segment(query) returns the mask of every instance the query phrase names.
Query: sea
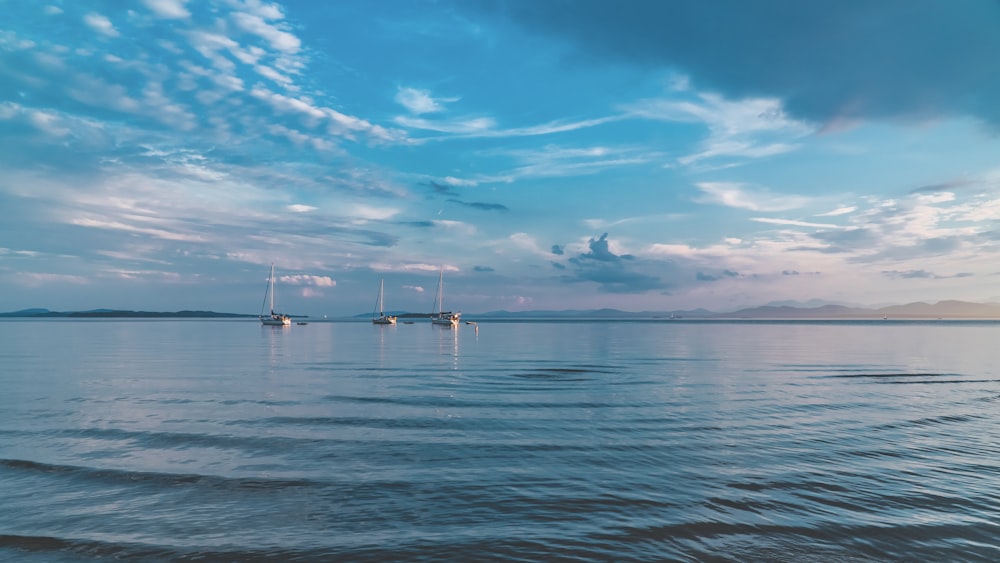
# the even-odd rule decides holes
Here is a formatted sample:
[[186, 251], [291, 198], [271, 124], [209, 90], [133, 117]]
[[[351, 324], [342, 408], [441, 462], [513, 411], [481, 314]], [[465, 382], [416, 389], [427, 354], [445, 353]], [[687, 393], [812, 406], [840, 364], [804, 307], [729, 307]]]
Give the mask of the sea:
[[0, 560], [17, 562], [158, 561], [286, 562], [291, 561], [691, 561], [921, 561], [1000, 561], [1000, 323], [992, 321], [705, 321], [676, 319], [482, 320], [450, 329], [420, 321], [392, 326], [311, 320], [288, 327], [263, 327], [255, 320], [101, 319], [5, 319], [0, 328]]

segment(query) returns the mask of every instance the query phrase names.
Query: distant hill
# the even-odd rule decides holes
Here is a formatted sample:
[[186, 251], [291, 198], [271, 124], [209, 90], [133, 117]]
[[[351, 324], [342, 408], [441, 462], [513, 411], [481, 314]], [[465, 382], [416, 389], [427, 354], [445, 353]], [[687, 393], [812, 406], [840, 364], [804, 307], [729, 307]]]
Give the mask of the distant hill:
[[34, 308], [0, 314], [1, 317], [67, 318], [252, 318], [258, 315], [212, 312], [214, 311], [191, 311], [187, 310], [172, 312], [160, 312], [102, 309], [83, 311], [75, 311], [61, 312], [38, 308]]
[[920, 302], [876, 308], [855, 307], [832, 304], [809, 307], [786, 305], [769, 305], [743, 309], [731, 312], [715, 312], [701, 308], [689, 310], [628, 312], [612, 309], [548, 311], [540, 310], [518, 312], [496, 311], [467, 316], [485, 319], [492, 318], [622, 318], [727, 319], [752, 318], [757, 319], [824, 319], [905, 318], [1000, 319], [1000, 303], [977, 303], [949, 300], [931, 304]]
[[866, 317], [882, 316], [876, 310], [861, 308], [855, 308], [837, 305], [825, 305], [807, 308], [788, 306], [778, 306], [770, 305], [739, 310], [729, 313], [717, 313], [712, 315], [713, 317], [736, 318], [821, 318]]
[[494, 311], [472, 315], [478, 318], [609, 318], [621, 318], [625, 319], [632, 318], [703, 318], [716, 314], [704, 309], [677, 311], [650, 311], [632, 312], [605, 308], [592, 310], [539, 310], [512, 312], [504, 310]]
[[[547, 310], [513, 311], [500, 310], [481, 313], [466, 313], [464, 317], [478, 320], [555, 319], [805, 319], [869, 319], [876, 318], [905, 319], [1000, 319], [1000, 303], [977, 303], [954, 300], [947, 300], [934, 303], [919, 302], [875, 308], [828, 304], [810, 307], [776, 304], [742, 309], [730, 312], [715, 312], [702, 308], [686, 310], [633, 312], [607, 308], [588, 310]], [[52, 317], [75, 318], [257, 318], [254, 314], [223, 313], [211, 311], [192, 311], [160, 312], [100, 309], [62, 312], [39, 308], [32, 308], [12, 312], [0, 313], [0, 317], [41, 318]], [[430, 313], [412, 313], [400, 311], [390, 313], [402, 319], [418, 319], [430, 317]], [[367, 318], [371, 313], [362, 313], [349, 318]], [[306, 318], [306, 314], [292, 316]]]
[[808, 308], [801, 308], [785, 306], [767, 306], [744, 309], [729, 313], [713, 314], [714, 318], [880, 318], [884, 317], [897, 319], [908, 318], [912, 319], [919, 318], [983, 319], [1000, 318], [1000, 303], [976, 303], [953, 300], [948, 300], [931, 304], [920, 302], [890, 306], [875, 309], [830, 305]]

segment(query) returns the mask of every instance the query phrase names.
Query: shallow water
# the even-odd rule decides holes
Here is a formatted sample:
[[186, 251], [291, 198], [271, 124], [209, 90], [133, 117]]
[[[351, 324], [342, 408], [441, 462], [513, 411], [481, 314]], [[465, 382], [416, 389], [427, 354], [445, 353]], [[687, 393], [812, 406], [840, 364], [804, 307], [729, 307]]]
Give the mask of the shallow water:
[[0, 424], [0, 558], [24, 561], [158, 560], [301, 561], [583, 560], [590, 561], [1000, 561], [1000, 324], [989, 322], [482, 322], [452, 330], [421, 323], [388, 327], [342, 322], [275, 328], [243, 320], [0, 320]]

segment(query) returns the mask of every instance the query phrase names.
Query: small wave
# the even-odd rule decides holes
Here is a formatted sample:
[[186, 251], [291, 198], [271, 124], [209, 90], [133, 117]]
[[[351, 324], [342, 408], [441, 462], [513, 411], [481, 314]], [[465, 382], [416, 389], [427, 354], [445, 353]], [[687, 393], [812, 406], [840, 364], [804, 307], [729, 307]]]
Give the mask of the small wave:
[[831, 493], [842, 493], [849, 492], [848, 488], [834, 483], [818, 481], [769, 481], [767, 482], [742, 482], [726, 483], [727, 487], [754, 492], [765, 492], [771, 490], [794, 490], [819, 491]]
[[822, 376], [826, 378], [861, 378], [872, 379], [895, 378], [912, 378], [935, 377], [954, 377], [961, 374], [945, 373], [937, 373], [933, 372], [925, 373], [920, 373], [890, 372], [888, 373], [848, 373], [840, 374], [840, 373]]
[[212, 434], [138, 431], [110, 428], [86, 428], [82, 429], [57, 429], [44, 432], [57, 436], [108, 441], [131, 442], [144, 449], [156, 448], [171, 449], [210, 448], [233, 449], [255, 452], [271, 452], [287, 450], [298, 446], [304, 440], [284, 437], [240, 436], [221, 434]]
[[981, 415], [944, 415], [935, 417], [926, 417], [902, 421], [881, 425], [875, 428], [882, 429], [896, 429], [914, 427], [924, 427], [947, 424], [956, 424], [970, 422], [987, 418]]
[[188, 474], [145, 472], [67, 465], [49, 464], [27, 460], [11, 459], [0, 459], [0, 467], [16, 471], [52, 474], [59, 474], [90, 481], [118, 484], [148, 484], [166, 486], [206, 486], [210, 488], [222, 488], [236, 490], [277, 490], [298, 487], [306, 487], [315, 486], [315, 482], [309, 480], [248, 478], [236, 478], [194, 474]]
[[0, 555], [9, 550], [21, 552], [19, 559], [29, 553], [46, 554], [56, 559], [44, 559], [48, 561], [58, 561], [66, 558], [66, 554], [74, 554], [74, 561], [81, 557], [101, 559], [157, 561], [175, 559], [178, 554], [170, 550], [143, 546], [79, 539], [74, 539], [45, 536], [0, 535]]
[[[46, 536], [0, 535], [0, 559], [7, 553], [15, 552], [13, 560], [22, 560], [33, 554], [41, 555], [46, 562], [59, 561], [104, 560], [155, 562], [220, 561], [252, 561], [261, 563], [276, 562], [302, 562], [337, 559], [346, 550], [331, 548], [298, 549], [262, 547], [258, 549], [246, 548], [229, 550], [216, 548], [209, 549], [151, 545], [135, 543], [102, 541], [93, 539], [65, 538]], [[350, 561], [362, 560], [351, 556]]]
[[438, 417], [410, 417], [394, 419], [388, 418], [354, 417], [274, 417], [252, 421], [254, 423], [267, 425], [328, 426], [369, 427], [391, 429], [422, 429], [449, 428], [453, 426], [453, 419]]

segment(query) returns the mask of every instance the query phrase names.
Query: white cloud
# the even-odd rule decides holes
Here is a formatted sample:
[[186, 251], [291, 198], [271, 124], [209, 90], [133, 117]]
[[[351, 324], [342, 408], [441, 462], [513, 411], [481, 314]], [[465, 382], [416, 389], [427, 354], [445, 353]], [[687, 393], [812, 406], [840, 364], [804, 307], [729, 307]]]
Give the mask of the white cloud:
[[187, 0], [143, 0], [144, 4], [159, 17], [167, 19], [181, 19], [190, 17], [190, 13], [185, 7]]
[[848, 229], [851, 228], [838, 225], [832, 224], [816, 223], [798, 220], [794, 220], [774, 218], [768, 218], [756, 217], [751, 219], [752, 221], [769, 224], [805, 227], [816, 228], [839, 229]]
[[950, 192], [939, 192], [937, 193], [917, 195], [917, 202], [924, 204], [932, 204], [949, 202], [955, 200], [955, 194]]
[[432, 97], [430, 91], [407, 87], [400, 87], [396, 95], [395, 100], [402, 105], [409, 111], [414, 114], [419, 114], [440, 112], [444, 110], [442, 103], [458, 102], [459, 98], [440, 98], [436, 99]]
[[267, 20], [279, 20], [285, 17], [278, 5], [270, 2], [263, 2], [260, 0], [245, 0], [241, 3], [237, 0], [233, 0], [235, 4], [243, 8], [252, 15]]
[[306, 213], [317, 210], [318, 208], [311, 206], [300, 204], [292, 204], [286, 206], [286, 209], [292, 212], [297, 213]]
[[271, 80], [272, 81], [283, 85], [287, 87], [294, 84], [293, 80], [289, 77], [266, 65], [254, 65], [254, 70], [260, 75]]
[[108, 221], [81, 217], [70, 221], [73, 225], [110, 230], [116, 230], [139, 234], [143, 234], [165, 240], [192, 242], [205, 242], [202, 236], [178, 232], [161, 229], [137, 226], [118, 221]]
[[475, 180], [462, 179], [449, 176], [442, 179], [444, 183], [455, 186], [462, 186], [469, 187], [479, 185]]
[[812, 133], [814, 128], [802, 122], [793, 120], [785, 114], [781, 100], [772, 98], [751, 98], [735, 101], [728, 100], [716, 94], [702, 93], [695, 100], [659, 99], [640, 100], [623, 108], [627, 116], [647, 119], [688, 123], [703, 123], [709, 130], [709, 137], [703, 142], [701, 151], [678, 159], [681, 164], [689, 165], [701, 160], [725, 156], [751, 158], [760, 158], [789, 152], [798, 149], [798, 145], [787, 141]]
[[424, 140], [445, 140], [449, 139], [526, 137], [546, 135], [567, 132], [593, 127], [607, 123], [624, 119], [624, 116], [615, 116], [575, 121], [567, 121], [559, 120], [531, 126], [505, 129], [498, 129], [496, 120], [491, 117], [465, 117], [448, 120], [432, 120], [403, 116], [398, 116], [394, 120], [397, 124], [406, 127], [450, 134], [452, 136]]
[[400, 116], [393, 119], [396, 123], [402, 126], [411, 128], [463, 135], [477, 135], [492, 130], [496, 125], [495, 119], [489, 117], [465, 118], [443, 121], [435, 121], [418, 118]]
[[647, 254], [669, 257], [677, 256], [686, 257], [692, 257], [697, 255], [698, 251], [694, 248], [688, 245], [680, 244], [674, 244], [656, 243], [649, 246]]
[[802, 207], [807, 202], [806, 198], [795, 195], [774, 194], [766, 190], [748, 190], [744, 184], [729, 182], [702, 182], [695, 185], [707, 196], [698, 201], [702, 203], [714, 203], [730, 207], [746, 209], [753, 211], [783, 211]]
[[384, 220], [389, 219], [398, 214], [400, 210], [393, 208], [382, 208], [368, 205], [358, 204], [351, 208], [347, 215], [356, 221], [362, 222]]
[[108, 18], [100, 14], [91, 12], [84, 17], [84, 21], [89, 27], [102, 34], [112, 37], [116, 37], [120, 35]]
[[34, 126], [48, 135], [54, 137], [65, 137], [71, 133], [70, 129], [60, 124], [61, 120], [59, 117], [53, 114], [40, 111], [33, 111], [28, 114], [28, 119]]
[[258, 36], [269, 42], [270, 46], [276, 50], [288, 53], [297, 53], [301, 47], [301, 41], [294, 35], [267, 22], [259, 15], [238, 12], [231, 15], [238, 27], [248, 32]]
[[221, 50], [234, 51], [239, 49], [239, 44], [235, 41], [224, 35], [198, 30], [187, 33], [188, 43], [200, 54], [212, 63], [213, 68], [230, 76], [235, 70], [236, 66], [233, 61], [219, 54]]
[[321, 276], [300, 274], [298, 275], [288, 275], [278, 276], [278, 281], [283, 284], [322, 287], [332, 287], [336, 286], [336, 281], [327, 276]]
[[25, 285], [34, 286], [53, 283], [61, 284], [68, 283], [80, 285], [88, 284], [89, 280], [81, 276], [75, 275], [44, 273], [24, 272], [17, 275], [16, 279]]
[[269, 105], [278, 112], [298, 114], [307, 118], [306, 125], [312, 127], [325, 122], [327, 133], [344, 137], [353, 140], [356, 132], [364, 133], [370, 138], [377, 141], [392, 142], [401, 140], [403, 136], [399, 131], [389, 130], [360, 118], [347, 115], [332, 109], [315, 105], [311, 99], [290, 97], [259, 86], [252, 89], [251, 96]]
[[816, 215], [818, 217], [827, 217], [838, 216], [847, 214], [852, 213], [857, 210], [857, 206], [845, 206], [823, 213]]
[[460, 236], [473, 236], [477, 234], [475, 226], [464, 222], [451, 220], [436, 220], [432, 221], [435, 226], [454, 232]]
[[548, 259], [552, 258], [552, 250], [543, 248], [534, 237], [522, 232], [512, 234], [508, 237], [509, 241], [517, 248], [527, 251], [537, 256]]
[[747, 141], [738, 141], [724, 138], [706, 141], [704, 151], [678, 158], [678, 162], [685, 165], [689, 165], [701, 160], [722, 156], [754, 158], [761, 158], [791, 152], [798, 149], [798, 145], [783, 143], [757, 144]]

